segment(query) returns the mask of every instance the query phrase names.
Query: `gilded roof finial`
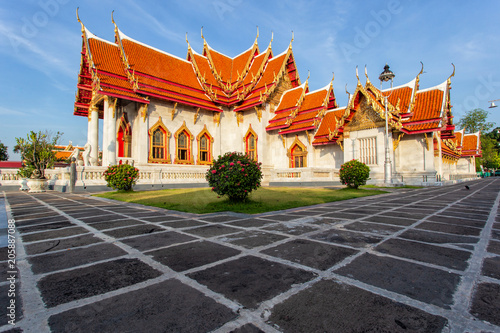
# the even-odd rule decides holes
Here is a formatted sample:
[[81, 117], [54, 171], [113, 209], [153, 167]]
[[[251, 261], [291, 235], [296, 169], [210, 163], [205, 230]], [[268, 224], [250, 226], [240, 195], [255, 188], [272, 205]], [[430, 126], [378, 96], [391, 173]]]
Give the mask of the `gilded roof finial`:
[[370, 83], [370, 82], [367, 72], [367, 67], [365, 64], [365, 69], [366, 83]]
[[82, 28], [82, 33], [86, 32], [85, 31], [85, 28], [83, 23], [82, 22], [79, 17], [79, 12], [78, 14], [79, 7], [77, 7], [76, 12], [77, 19], [80, 24], [81, 24]]
[[118, 32], [118, 28], [117, 25], [114, 20], [114, 9], [111, 14], [112, 22], [114, 24], [115, 28], [115, 33], [117, 36]]
[[294, 33], [292, 29], [291, 33], [292, 31], [292, 37], [291, 42], [295, 41], [294, 40]]
[[201, 37], [204, 41], [205, 40], [203, 34], [203, 25], [201, 28]]
[[417, 76], [421, 75], [422, 73], [423, 75], [424, 65], [422, 61], [421, 62], [420, 60], [421, 66], [421, 70]]
[[259, 28], [257, 24], [257, 34], [256, 38], [260, 37], [259, 36]]
[[455, 73], [455, 65], [452, 63], [451, 63], [453, 67], [453, 73], [449, 76], [448, 81], [452, 78], [450, 77], [454, 77]]
[[308, 76], [306, 80], [307, 82], [310, 77], [310, 70], [308, 70]]
[[333, 82], [335, 78], [335, 75], [333, 71], [332, 73], [332, 77], [331, 82]]
[[350, 97], [351, 94], [348, 92], [347, 87], [347, 82], [345, 86], [345, 91], [348, 96]]
[[274, 35], [273, 30], [272, 32], [271, 39], [269, 45], [268, 44], [268, 49], [271, 49], [271, 45], [273, 41]]
[[356, 77], [358, 81], [358, 84], [360, 84], [360, 81], [358, 71], [358, 66], [356, 66]]

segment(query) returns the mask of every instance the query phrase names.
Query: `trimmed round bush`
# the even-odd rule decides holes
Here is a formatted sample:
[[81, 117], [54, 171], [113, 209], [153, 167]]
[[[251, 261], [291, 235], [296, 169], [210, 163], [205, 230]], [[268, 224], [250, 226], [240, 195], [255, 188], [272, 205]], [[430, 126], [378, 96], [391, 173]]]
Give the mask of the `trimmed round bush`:
[[244, 154], [236, 152], [229, 152], [215, 159], [213, 164], [205, 175], [211, 189], [220, 196], [227, 196], [230, 201], [235, 202], [245, 201], [250, 193], [260, 187], [262, 178], [261, 163], [255, 161]]
[[349, 188], [353, 188], [357, 189], [360, 185], [365, 185], [367, 180], [369, 179], [370, 168], [363, 163], [357, 160], [353, 159], [353, 160], [347, 162], [342, 165], [339, 172], [339, 175], [341, 183], [349, 187]]
[[118, 190], [128, 191], [132, 191], [132, 187], [136, 182], [138, 178], [139, 173], [139, 169], [127, 164], [109, 166], [107, 170], [103, 174], [107, 183], [107, 186]]

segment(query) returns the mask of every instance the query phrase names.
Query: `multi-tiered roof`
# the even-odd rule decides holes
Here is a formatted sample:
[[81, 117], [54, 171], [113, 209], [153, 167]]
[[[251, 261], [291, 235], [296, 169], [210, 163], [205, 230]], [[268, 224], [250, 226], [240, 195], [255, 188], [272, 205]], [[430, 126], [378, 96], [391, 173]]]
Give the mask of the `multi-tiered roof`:
[[204, 45], [202, 54], [197, 53], [188, 45], [187, 59], [183, 59], [130, 38], [115, 26], [115, 39], [114, 43], [102, 39], [94, 35], [82, 23], [82, 34], [83, 38], [81, 64], [74, 113], [76, 115], [87, 116], [90, 107], [95, 106], [102, 96], [109, 96], [142, 103], [149, 104], [150, 98], [173, 102], [217, 112], [223, 111], [223, 106], [238, 112], [259, 106], [268, 100], [271, 95], [282, 82], [287, 81], [287, 88], [299, 86], [300, 82], [294, 60], [291, 45], [281, 54], [274, 57], [271, 46], [272, 39], [265, 51], [260, 54], [257, 39], [249, 49], [233, 58], [227, 56], [211, 48], [203, 37]]

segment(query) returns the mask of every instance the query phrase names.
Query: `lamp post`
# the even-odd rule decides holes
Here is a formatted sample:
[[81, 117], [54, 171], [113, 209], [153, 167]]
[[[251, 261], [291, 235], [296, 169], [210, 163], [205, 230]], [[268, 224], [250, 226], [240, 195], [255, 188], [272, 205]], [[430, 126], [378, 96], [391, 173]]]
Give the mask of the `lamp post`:
[[[384, 95], [385, 117], [385, 151], [384, 174], [384, 183], [387, 185], [392, 184], [392, 168], [390, 156], [389, 140], [388, 127], [388, 110], [387, 105], [389, 96]], [[387, 63], [384, 67], [384, 71], [380, 74], [379, 79], [381, 83], [381, 88], [383, 82], [391, 81], [391, 89], [393, 85], [393, 79], [396, 75], [389, 69], [389, 65]]]
[[494, 108], [498, 106], [493, 102], [499, 101], [500, 99], [496, 99], [496, 100], [489, 101], [487, 102], [491, 103], [489, 107], [490, 108]]

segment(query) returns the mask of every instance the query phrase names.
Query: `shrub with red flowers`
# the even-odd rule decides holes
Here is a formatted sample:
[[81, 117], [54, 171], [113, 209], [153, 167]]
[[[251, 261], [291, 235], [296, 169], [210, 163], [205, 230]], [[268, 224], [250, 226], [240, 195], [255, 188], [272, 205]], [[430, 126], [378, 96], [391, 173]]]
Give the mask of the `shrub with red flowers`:
[[367, 180], [369, 179], [370, 168], [363, 163], [357, 160], [353, 159], [353, 160], [347, 162], [342, 165], [341, 166], [339, 173], [340, 180], [342, 184], [347, 185], [348, 187], [357, 189], [360, 185], [365, 185]]
[[237, 202], [245, 201], [252, 190], [256, 190], [261, 184], [262, 174], [261, 167], [261, 163], [255, 161], [244, 154], [236, 152], [229, 152], [215, 159], [213, 164], [205, 175], [211, 189], [220, 196], [227, 196], [230, 201]]
[[125, 164], [119, 165], [109, 166], [107, 170], [103, 174], [108, 186], [114, 189], [126, 191], [132, 191], [132, 186], [136, 183], [139, 174], [139, 170], [131, 165]]

